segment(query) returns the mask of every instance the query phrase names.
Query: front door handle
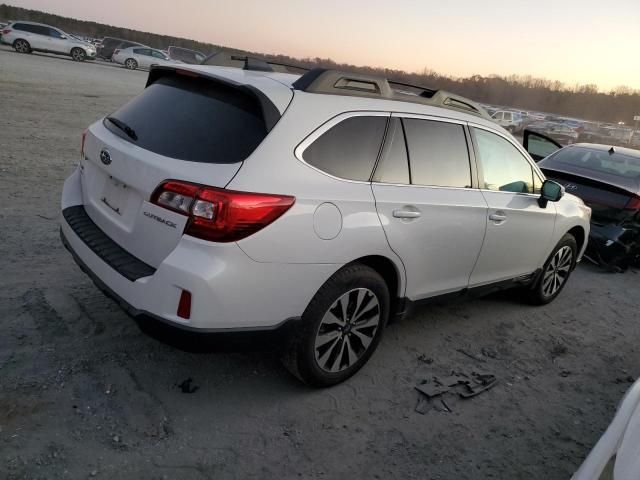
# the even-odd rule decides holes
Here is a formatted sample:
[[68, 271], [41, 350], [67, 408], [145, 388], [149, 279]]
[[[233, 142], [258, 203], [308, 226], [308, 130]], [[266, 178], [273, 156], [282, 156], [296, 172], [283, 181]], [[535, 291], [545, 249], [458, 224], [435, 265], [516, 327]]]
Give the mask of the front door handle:
[[398, 209], [400, 210], [394, 210], [392, 215], [396, 218], [400, 218], [409, 219], [417, 218], [421, 216], [421, 214], [419, 211], [411, 210], [406, 210]]

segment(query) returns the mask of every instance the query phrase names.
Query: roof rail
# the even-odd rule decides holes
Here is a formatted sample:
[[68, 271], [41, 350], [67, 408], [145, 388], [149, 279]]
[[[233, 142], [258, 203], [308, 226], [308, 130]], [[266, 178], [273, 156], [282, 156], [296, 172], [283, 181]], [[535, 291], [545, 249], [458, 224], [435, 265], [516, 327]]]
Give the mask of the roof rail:
[[[440, 90], [435, 90], [420, 86], [388, 80], [384, 77], [319, 68], [315, 68], [303, 75], [292, 84], [295, 89], [311, 93], [356, 96], [375, 98], [381, 98], [441, 107], [459, 111], [489, 119], [488, 113], [478, 104], [464, 97]], [[406, 87], [414, 91], [408, 90], [401, 87]]]

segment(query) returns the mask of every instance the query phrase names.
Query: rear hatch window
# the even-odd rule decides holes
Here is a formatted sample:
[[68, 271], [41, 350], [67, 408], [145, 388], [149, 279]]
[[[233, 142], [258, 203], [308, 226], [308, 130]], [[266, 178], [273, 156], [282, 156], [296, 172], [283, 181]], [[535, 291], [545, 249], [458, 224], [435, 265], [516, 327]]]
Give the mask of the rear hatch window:
[[176, 159], [204, 163], [230, 164], [243, 161], [256, 149], [268, 133], [264, 121], [259, 101], [249, 93], [214, 81], [175, 74], [170, 74], [162, 77], [148, 87], [139, 95], [107, 118], [104, 123], [110, 131], [142, 148], [158, 154]]

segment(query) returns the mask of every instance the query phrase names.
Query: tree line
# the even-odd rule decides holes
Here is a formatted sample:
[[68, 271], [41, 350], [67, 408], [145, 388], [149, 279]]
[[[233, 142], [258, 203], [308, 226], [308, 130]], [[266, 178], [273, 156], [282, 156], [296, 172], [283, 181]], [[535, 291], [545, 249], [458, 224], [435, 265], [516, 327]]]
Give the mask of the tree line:
[[241, 50], [183, 38], [157, 34], [75, 19], [0, 3], [0, 20], [27, 20], [49, 24], [73, 34], [96, 38], [107, 36], [131, 40], [154, 48], [165, 49], [170, 45], [197, 50], [206, 54], [222, 51], [236, 55], [248, 55], [309, 68], [322, 67], [380, 75], [397, 81], [451, 91], [479, 102], [545, 112], [597, 121], [615, 123], [621, 121], [632, 125], [634, 115], [640, 115], [640, 91], [622, 86], [607, 92], [599, 91], [596, 85], [588, 84], [570, 86], [561, 82], [527, 76], [474, 75], [462, 78], [447, 76], [426, 68], [420, 72], [415, 72], [338, 63], [326, 58], [295, 58], [284, 55], [273, 55]]

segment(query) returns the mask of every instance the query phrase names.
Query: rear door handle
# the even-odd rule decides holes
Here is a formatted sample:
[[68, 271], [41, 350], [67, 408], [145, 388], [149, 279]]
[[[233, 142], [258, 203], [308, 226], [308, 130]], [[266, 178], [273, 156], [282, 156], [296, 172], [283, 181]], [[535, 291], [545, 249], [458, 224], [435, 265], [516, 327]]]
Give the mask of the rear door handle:
[[394, 210], [392, 215], [396, 218], [400, 218], [409, 219], [417, 218], [421, 216], [421, 212], [413, 210], [404, 210], [398, 209], [400, 210]]
[[497, 213], [490, 214], [489, 217], [490, 220], [496, 222], [501, 223], [507, 220], [507, 216], [502, 212], [495, 212]]

